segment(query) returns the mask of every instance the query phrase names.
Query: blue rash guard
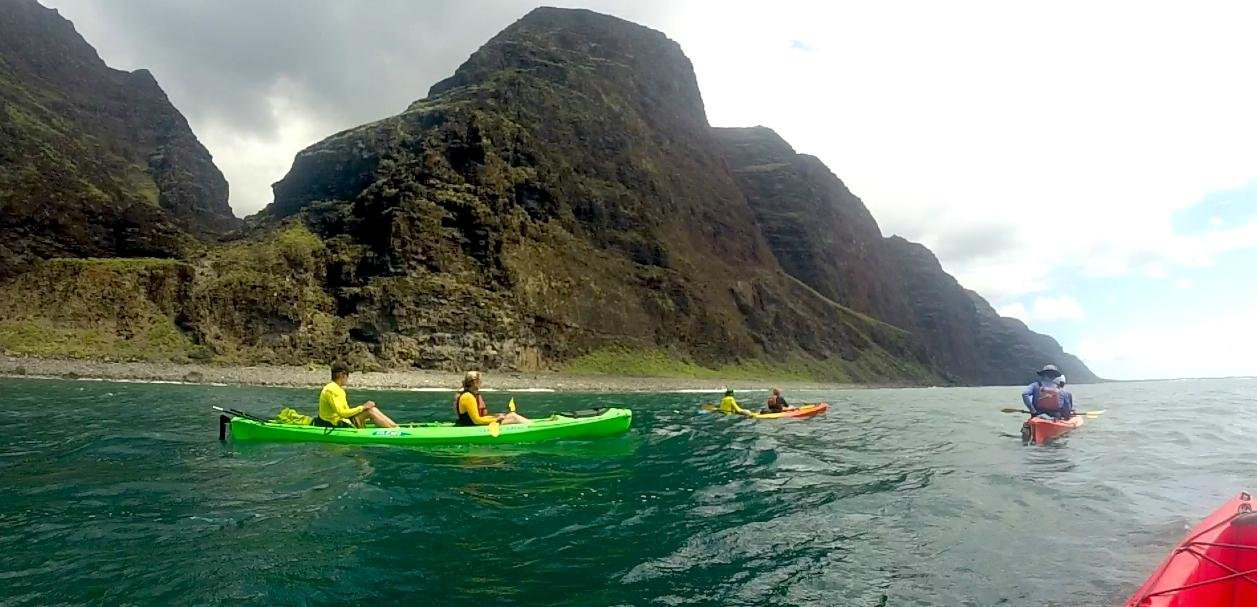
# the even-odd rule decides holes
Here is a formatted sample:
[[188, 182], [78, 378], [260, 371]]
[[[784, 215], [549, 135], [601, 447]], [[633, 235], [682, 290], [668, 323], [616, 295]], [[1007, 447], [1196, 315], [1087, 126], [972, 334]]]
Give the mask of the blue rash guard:
[[1057, 418], [1066, 419], [1071, 418], [1073, 407], [1072, 394], [1063, 388], [1058, 388], [1058, 392], [1060, 396], [1060, 410], [1056, 412], [1041, 412], [1035, 406], [1035, 402], [1038, 396], [1039, 388], [1047, 386], [1056, 387], [1054, 383], [1046, 384], [1037, 381], [1031, 384], [1022, 393], [1023, 403], [1032, 416], [1046, 415]]

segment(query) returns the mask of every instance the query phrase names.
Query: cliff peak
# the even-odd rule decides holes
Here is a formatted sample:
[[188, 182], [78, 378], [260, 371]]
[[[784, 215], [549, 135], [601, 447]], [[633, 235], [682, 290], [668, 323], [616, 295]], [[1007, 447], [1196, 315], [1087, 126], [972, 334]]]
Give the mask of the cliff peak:
[[524, 73], [576, 92], [588, 91], [599, 82], [610, 83], [629, 92], [625, 100], [684, 117], [689, 123], [707, 125], [705, 110], [691, 63], [678, 44], [659, 31], [612, 16], [584, 9], [541, 7], [533, 10], [495, 36], [473, 54], [448, 78], [431, 87], [429, 97], [440, 96], [460, 87], [485, 84], [504, 72]]
[[0, 0], [0, 207], [5, 208], [0, 223], [8, 238], [0, 247], [0, 276], [14, 272], [43, 257], [174, 255], [185, 249], [191, 235], [212, 238], [239, 225], [227, 203], [227, 181], [148, 70], [127, 72], [110, 68], [67, 19], [32, 0]]

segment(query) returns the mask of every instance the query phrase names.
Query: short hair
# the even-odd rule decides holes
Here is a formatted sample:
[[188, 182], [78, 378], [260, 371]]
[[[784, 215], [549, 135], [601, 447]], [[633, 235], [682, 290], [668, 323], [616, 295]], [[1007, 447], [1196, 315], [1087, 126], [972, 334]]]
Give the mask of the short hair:
[[341, 362], [336, 362], [331, 365], [331, 378], [334, 380], [342, 374], [349, 374], [350, 370], [347, 365]]

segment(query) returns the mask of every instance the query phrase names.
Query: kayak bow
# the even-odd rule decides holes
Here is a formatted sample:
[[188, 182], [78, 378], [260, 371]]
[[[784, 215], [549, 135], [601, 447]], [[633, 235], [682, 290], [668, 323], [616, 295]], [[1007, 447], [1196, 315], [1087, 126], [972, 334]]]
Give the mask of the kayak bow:
[[1257, 514], [1253, 513], [1251, 497], [1248, 493], [1241, 493], [1205, 519], [1187, 535], [1126, 603], [1124, 607], [1234, 607], [1257, 605]]

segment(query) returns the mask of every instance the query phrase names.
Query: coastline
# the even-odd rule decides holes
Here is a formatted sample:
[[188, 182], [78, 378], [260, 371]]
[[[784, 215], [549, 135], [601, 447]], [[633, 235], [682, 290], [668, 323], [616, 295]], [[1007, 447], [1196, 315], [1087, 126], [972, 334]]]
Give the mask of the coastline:
[[[221, 385], [238, 385], [316, 388], [328, 382], [327, 368], [299, 366], [229, 366], [159, 362], [104, 362], [85, 360], [0, 356], [0, 377], [103, 380]], [[654, 392], [716, 392], [728, 387], [743, 391], [780, 387], [784, 390], [830, 390], [902, 387], [920, 387], [904, 384], [840, 384], [819, 382], [702, 379], [662, 377], [638, 377], [593, 375], [583, 376], [546, 372], [485, 371], [485, 390], [613, 393]], [[354, 373], [353, 381], [355, 388], [383, 390], [454, 390], [460, 385], [462, 373], [418, 369]]]

